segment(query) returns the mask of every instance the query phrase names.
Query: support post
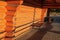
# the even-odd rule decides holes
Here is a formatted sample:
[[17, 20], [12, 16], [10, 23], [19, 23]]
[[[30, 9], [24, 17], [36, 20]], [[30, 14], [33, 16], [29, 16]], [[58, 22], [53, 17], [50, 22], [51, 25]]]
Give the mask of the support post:
[[7, 11], [5, 19], [6, 21], [6, 25], [5, 32], [6, 30], [5, 38], [2, 39], [5, 40], [16, 40], [14, 39], [15, 35], [14, 30], [15, 32], [15, 27], [13, 25], [13, 18], [15, 14], [16, 10], [16, 9], [18, 6], [18, 5], [22, 4], [22, 0], [20, 1], [7, 1], [7, 6], [6, 7]]
[[46, 18], [48, 19], [47, 22], [49, 22], [50, 15], [50, 11], [49, 7], [47, 12], [46, 16], [47, 14]]
[[41, 10], [41, 23], [44, 23], [44, 17], [47, 15], [44, 15], [48, 13], [47, 12], [48, 8], [41, 8], [42, 12]]

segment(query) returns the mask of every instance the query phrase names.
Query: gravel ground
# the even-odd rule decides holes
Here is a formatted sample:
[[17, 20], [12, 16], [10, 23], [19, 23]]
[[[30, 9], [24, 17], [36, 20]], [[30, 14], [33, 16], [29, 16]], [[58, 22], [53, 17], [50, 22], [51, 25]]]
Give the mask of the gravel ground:
[[53, 24], [53, 28], [45, 34], [43, 38], [41, 39], [44, 40], [60, 40], [60, 24], [58, 23], [53, 23], [52, 26]]

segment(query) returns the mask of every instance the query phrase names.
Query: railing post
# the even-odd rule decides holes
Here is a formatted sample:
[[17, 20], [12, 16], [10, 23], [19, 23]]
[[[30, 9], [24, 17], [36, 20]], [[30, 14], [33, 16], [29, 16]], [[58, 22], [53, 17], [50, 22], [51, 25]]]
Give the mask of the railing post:
[[47, 20], [48, 19], [46, 22], [49, 22], [50, 12], [49, 7], [46, 15]]

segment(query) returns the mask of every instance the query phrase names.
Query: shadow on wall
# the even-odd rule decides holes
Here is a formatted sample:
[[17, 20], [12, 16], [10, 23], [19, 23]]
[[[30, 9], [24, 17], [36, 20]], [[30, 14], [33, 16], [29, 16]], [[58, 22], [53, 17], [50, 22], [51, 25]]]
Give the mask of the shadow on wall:
[[26, 40], [41, 40], [47, 32], [48, 31], [49, 31], [53, 28], [51, 24], [50, 23], [46, 23], [42, 26], [44, 27], [40, 29], [33, 35], [32, 36], [32, 37]]

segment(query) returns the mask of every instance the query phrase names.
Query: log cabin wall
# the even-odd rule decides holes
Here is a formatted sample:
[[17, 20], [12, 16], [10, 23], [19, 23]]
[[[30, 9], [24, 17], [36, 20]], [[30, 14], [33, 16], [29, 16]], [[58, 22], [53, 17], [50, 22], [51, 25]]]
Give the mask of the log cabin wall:
[[[41, 8], [37, 8], [29, 6], [21, 5], [19, 5], [16, 10], [15, 15], [13, 20], [14, 24], [13, 24], [15, 28], [16, 26], [15, 35], [16, 36], [21, 35], [25, 33], [26, 32], [31, 29], [31, 28], [30, 24], [31, 26], [33, 21], [33, 16], [34, 18], [34, 22], [37, 23], [35, 22], [41, 21], [42, 12], [43, 12]], [[6, 22], [5, 18], [7, 10], [5, 7], [7, 4], [6, 2], [0, 1], [1, 5], [0, 3], [0, 32], [3, 32], [0, 34], [0, 38], [3, 38], [5, 35], [5, 33], [4, 30], [5, 32]], [[43, 16], [43, 19], [46, 15], [46, 12]], [[34, 17], [34, 13], [35, 13], [35, 17]], [[35, 11], [34, 10], [35, 8]], [[20, 32], [20, 30], [21, 30], [21, 31]]]
[[5, 18], [6, 14], [7, 11], [5, 7], [7, 4], [6, 2], [0, 1], [0, 39], [4, 37], [5, 36], [5, 32], [6, 22]]
[[[17, 23], [14, 26], [16, 26], [17, 27], [16, 32], [19, 30], [22, 30], [22, 31], [19, 32], [18, 33], [16, 33], [16, 36], [17, 36], [22, 33], [20, 33], [25, 31], [26, 32], [27, 30], [31, 30], [31, 26], [29, 26], [33, 24], [33, 18], [34, 18], [34, 23], [37, 23], [37, 22], [41, 21], [41, 17], [43, 21], [45, 16], [46, 16], [46, 12], [47, 12], [47, 10], [45, 10], [46, 12], [43, 11], [42, 10], [41, 8], [35, 8], [35, 7], [31, 7], [31, 6], [20, 5], [20, 6], [18, 6], [17, 11], [16, 10], [15, 17], [14, 18], [15, 18], [15, 20], [14, 23]], [[35, 13], [35, 16], [34, 16], [34, 13]], [[25, 27], [26, 29], [24, 29]], [[23, 28], [24, 30], [22, 30]], [[43, 15], [43, 14], [45, 14]], [[44, 10], [44, 9], [43, 10]], [[35, 11], [34, 10], [35, 10]], [[26, 28], [27, 27], [27, 28]]]

